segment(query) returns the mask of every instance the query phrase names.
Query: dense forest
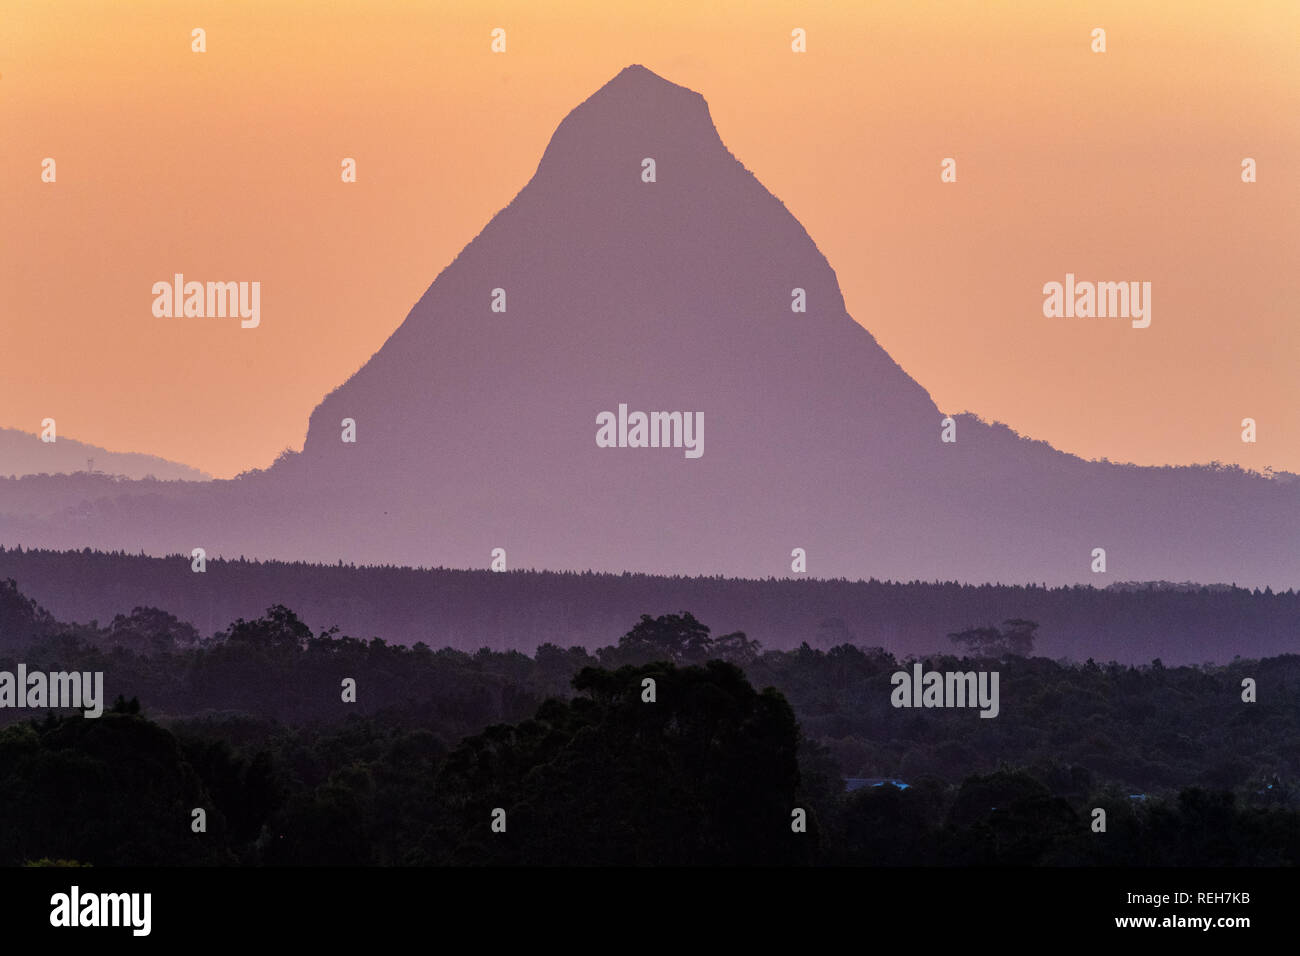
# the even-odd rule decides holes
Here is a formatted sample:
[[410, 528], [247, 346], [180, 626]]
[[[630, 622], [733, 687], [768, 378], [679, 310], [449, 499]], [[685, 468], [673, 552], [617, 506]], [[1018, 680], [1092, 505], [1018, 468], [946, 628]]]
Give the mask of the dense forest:
[[[923, 658], [926, 669], [998, 671], [1002, 704], [995, 720], [968, 709], [902, 709], [891, 706], [891, 675], [911, 664], [881, 649], [852, 646], [767, 650], [741, 632], [717, 633], [688, 613], [641, 617], [616, 641], [592, 650], [544, 643], [535, 654], [408, 647], [313, 630], [280, 604], [209, 637], [166, 612], [141, 607], [102, 626], [61, 623], [9, 582], [0, 583], [0, 669], [102, 671], [110, 706], [101, 718], [0, 709], [0, 865], [66, 860], [92, 864], [488, 864], [587, 863], [1293, 865], [1300, 860], [1300, 752], [1300, 657], [1294, 655], [1215, 666], [1067, 664], [1011, 651], [1033, 621], [943, 635], [952, 653]], [[1257, 700], [1243, 701], [1243, 679], [1255, 681]], [[1106, 832], [1094, 831], [1095, 809], [1106, 810]]]
[[358, 638], [378, 637], [395, 644], [533, 652], [545, 643], [594, 649], [609, 642], [642, 613], [672, 613], [686, 608], [705, 621], [722, 622], [773, 649], [795, 649], [804, 643], [824, 651], [843, 644], [884, 647], [901, 656], [943, 652], [946, 633], [1020, 617], [1039, 623], [1038, 654], [1056, 659], [1198, 664], [1295, 652], [1300, 646], [1300, 593], [1157, 582], [1047, 588], [1038, 584], [966, 585], [953, 582], [850, 581], [799, 577], [760, 580], [620, 574], [433, 569], [207, 559], [205, 573], [193, 573], [190, 554], [162, 557], [90, 551], [51, 551], [0, 547], [0, 580], [9, 578], [63, 621], [107, 621], [138, 606], [162, 608], [211, 636], [236, 618], [253, 618], [273, 604], [285, 604], [316, 630], [334, 626]]

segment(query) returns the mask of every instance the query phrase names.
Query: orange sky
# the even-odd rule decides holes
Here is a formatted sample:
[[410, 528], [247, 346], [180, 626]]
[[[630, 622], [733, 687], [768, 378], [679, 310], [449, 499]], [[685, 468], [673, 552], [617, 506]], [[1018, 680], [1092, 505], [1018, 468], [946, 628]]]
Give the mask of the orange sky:
[[[5, 0], [0, 33], [0, 425], [38, 431], [42, 417], [55, 417], [61, 434], [116, 450], [152, 453], [224, 476], [268, 464], [283, 447], [300, 447], [311, 408], [379, 348], [435, 276], [531, 176], [554, 128], [571, 108], [634, 61], [705, 95], [724, 142], [802, 222], [836, 270], [849, 310], [946, 411], [973, 411], [1080, 455], [1143, 463], [1228, 461], [1300, 471], [1300, 333], [1296, 332], [1300, 239], [1300, 5], [1291, 0], [1252, 3], [834, 2], [806, 3], [384, 2]], [[178, 271], [194, 279], [261, 281], [262, 325], [244, 331], [237, 320], [155, 319], [150, 286]], [[1121, 319], [1045, 319], [1041, 287], [1071, 271], [1081, 279], [1152, 281], [1152, 327], [1138, 331]], [[341, 157], [358, 159], [358, 183], [339, 182]], [[940, 184], [939, 160], [957, 158], [958, 183]], [[490, 53], [490, 29], [507, 28], [507, 53]], [[1241, 443], [1239, 422], [1258, 420], [1258, 445]], [[208, 53], [191, 53], [191, 28], [206, 28]], [[794, 26], [808, 30], [808, 53], [790, 52]], [[1241, 183], [1240, 161], [1257, 159], [1259, 182]], [[56, 158], [58, 183], [39, 181], [43, 157]], [[1108, 52], [1091, 53], [1089, 32], [1106, 28]]]

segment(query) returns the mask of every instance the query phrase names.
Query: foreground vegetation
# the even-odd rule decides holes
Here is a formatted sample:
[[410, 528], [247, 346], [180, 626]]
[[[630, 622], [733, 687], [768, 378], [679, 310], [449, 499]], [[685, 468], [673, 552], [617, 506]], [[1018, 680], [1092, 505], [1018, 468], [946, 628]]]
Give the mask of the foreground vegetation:
[[[44, 621], [40, 640], [0, 657], [0, 669], [103, 671], [114, 706], [99, 719], [0, 709], [0, 865], [58, 859], [93, 864], [374, 864], [647, 863], [1139, 865], [1293, 865], [1300, 860], [1300, 803], [1292, 788], [1298, 767], [1300, 656], [1211, 667], [1067, 665], [968, 639], [965, 656], [926, 657], [930, 670], [999, 670], [1002, 706], [996, 720], [962, 709], [896, 709], [890, 705], [891, 675], [909, 665], [878, 649], [764, 651], [739, 632], [717, 636], [688, 614], [644, 617], [616, 643], [593, 652], [544, 644], [534, 655], [409, 648], [312, 631], [283, 606], [203, 641], [192, 627], [160, 611], [141, 609], [102, 628], [56, 623], [11, 587], [0, 594], [0, 623], [23, 615]], [[1256, 681], [1258, 700], [1242, 701], [1244, 678]], [[1095, 809], [1106, 810], [1106, 832], [1094, 832]]]

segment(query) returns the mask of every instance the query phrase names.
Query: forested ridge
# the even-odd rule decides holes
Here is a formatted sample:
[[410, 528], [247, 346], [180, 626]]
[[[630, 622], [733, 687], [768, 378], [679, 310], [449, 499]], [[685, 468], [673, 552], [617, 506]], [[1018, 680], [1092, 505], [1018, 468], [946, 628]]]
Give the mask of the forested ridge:
[[1096, 575], [1098, 586], [1047, 587], [1034, 583], [964, 584], [952, 581], [867, 581], [802, 577], [752, 579], [516, 570], [497, 572], [476, 570], [207, 558], [205, 574], [193, 574], [190, 554], [156, 557], [118, 552], [37, 550], [0, 546], [0, 580], [13, 577], [23, 591], [64, 621], [107, 621], [138, 606], [163, 608], [210, 637], [238, 618], [254, 618], [274, 604], [287, 605], [314, 630], [337, 626], [352, 637], [475, 651], [483, 647], [532, 653], [544, 643], [595, 649], [609, 643], [643, 613], [663, 614], [689, 609], [700, 619], [745, 632], [769, 649], [795, 649], [804, 643], [824, 651], [841, 644], [885, 647], [898, 655], [923, 655], [947, 649], [947, 632], [1024, 617], [1040, 624], [1037, 653], [1050, 658], [1113, 660], [1128, 664], [1220, 662], [1295, 652], [1300, 646], [1300, 592], [1165, 582], [1125, 582], [1112, 575]]

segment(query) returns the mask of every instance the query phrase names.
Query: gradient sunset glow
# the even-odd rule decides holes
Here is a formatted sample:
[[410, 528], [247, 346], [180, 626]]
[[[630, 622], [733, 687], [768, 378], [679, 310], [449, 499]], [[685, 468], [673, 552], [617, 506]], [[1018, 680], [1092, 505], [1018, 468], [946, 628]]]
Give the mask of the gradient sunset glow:
[[[946, 412], [971, 411], [1078, 455], [1151, 465], [1219, 461], [1300, 471], [1299, 288], [1300, 7], [1293, 3], [975, 3], [655, 4], [346, 2], [319, 7], [287, 2], [17, 2], [5, 4], [0, 52], [0, 425], [36, 433], [43, 417], [57, 418], [60, 436], [187, 463], [221, 477], [268, 464], [285, 447], [301, 448], [311, 410], [382, 345], [435, 277], [531, 177], [554, 129], [570, 110], [631, 62], [704, 95], [724, 144], [795, 214], [835, 269], [849, 311]], [[1120, 320], [1044, 318], [1042, 286], [1070, 272], [1087, 279], [1151, 281], [1155, 320], [1141, 331]], [[180, 271], [198, 280], [259, 280], [262, 322], [155, 318], [150, 287]], [[341, 158], [357, 159], [358, 183], [340, 183]], [[958, 182], [939, 182], [942, 158], [958, 160]], [[508, 52], [490, 53], [492, 28], [508, 30]], [[1258, 444], [1242, 444], [1240, 421], [1258, 421]], [[792, 28], [807, 30], [808, 53], [790, 52]], [[1258, 183], [1241, 182], [1242, 158], [1257, 160]], [[207, 53], [191, 53], [192, 28], [206, 29]], [[1090, 51], [1092, 28], [1106, 29], [1107, 53]], [[42, 158], [57, 160], [57, 183], [41, 182]]]

